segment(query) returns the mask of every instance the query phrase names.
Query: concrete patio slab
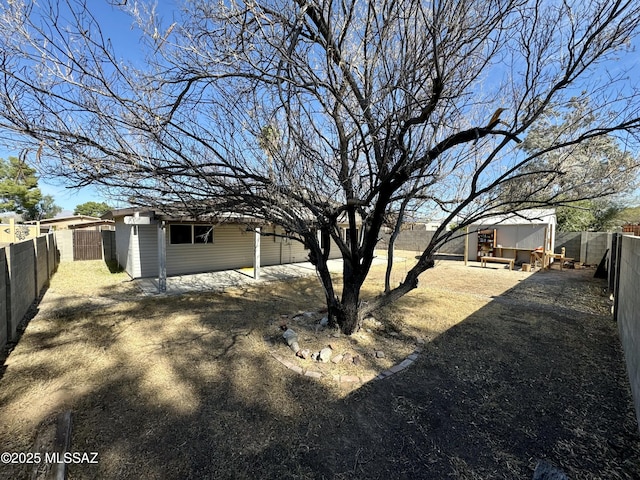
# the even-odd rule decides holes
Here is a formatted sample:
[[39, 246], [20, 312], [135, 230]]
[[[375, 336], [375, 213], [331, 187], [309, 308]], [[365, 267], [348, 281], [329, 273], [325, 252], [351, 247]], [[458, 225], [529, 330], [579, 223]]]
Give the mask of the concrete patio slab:
[[[161, 295], [178, 295], [191, 292], [221, 292], [230, 287], [245, 285], [251, 285], [262, 282], [279, 281], [316, 275], [315, 267], [309, 262], [260, 267], [260, 280], [253, 279], [253, 268], [249, 268], [167, 277], [166, 282], [166, 291]], [[134, 280], [139, 289], [146, 295], [158, 295], [158, 278], [143, 278]], [[329, 270], [334, 273], [342, 272], [342, 259], [327, 261]], [[385, 264], [387, 259], [379, 257], [374, 259], [373, 265]]]

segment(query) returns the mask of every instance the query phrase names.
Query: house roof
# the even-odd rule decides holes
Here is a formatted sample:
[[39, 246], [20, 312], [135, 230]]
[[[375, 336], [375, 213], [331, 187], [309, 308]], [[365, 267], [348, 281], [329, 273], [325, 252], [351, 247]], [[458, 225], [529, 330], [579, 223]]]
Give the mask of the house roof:
[[203, 215], [196, 217], [187, 213], [182, 214], [179, 212], [166, 213], [150, 209], [135, 207], [128, 207], [130, 208], [116, 209], [108, 212], [102, 216], [102, 219], [117, 220], [115, 219], [137, 215], [143, 217], [149, 217], [153, 219], [174, 222], [203, 223], [266, 223], [258, 218], [231, 212], [222, 212]]
[[[174, 210], [170, 212], [164, 212], [148, 208], [134, 207], [127, 207], [129, 208], [115, 209], [104, 214], [101, 218], [104, 219], [115, 220], [119, 218], [137, 215], [143, 217], [149, 217], [154, 220], [160, 220], [169, 222], [200, 223], [236, 223], [265, 225], [274, 223], [257, 217], [231, 212], [220, 212], [204, 214], [197, 216], [192, 215], [191, 213]], [[342, 214], [338, 220], [339, 225], [347, 223], [346, 215]], [[361, 224], [362, 222], [358, 215], [357, 224]]]

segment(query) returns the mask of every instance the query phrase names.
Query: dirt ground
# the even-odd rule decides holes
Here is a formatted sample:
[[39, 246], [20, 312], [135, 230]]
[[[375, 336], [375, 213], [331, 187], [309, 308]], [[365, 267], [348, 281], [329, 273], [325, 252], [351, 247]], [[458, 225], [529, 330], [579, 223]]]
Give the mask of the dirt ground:
[[[220, 478], [347, 479], [530, 479], [537, 462], [542, 459], [562, 469], [572, 479], [640, 479], [640, 441], [621, 349], [603, 281], [593, 279], [593, 270], [570, 270], [533, 273], [511, 272], [499, 265], [483, 268], [444, 261], [421, 277], [420, 288], [376, 315], [376, 323], [359, 338], [335, 337], [309, 323], [300, 337], [314, 350], [329, 341], [336, 351], [349, 351], [363, 359], [361, 365], [327, 365], [343, 374], [381, 370], [415, 348], [417, 339], [425, 341], [422, 353], [412, 366], [386, 379], [347, 389], [326, 377], [319, 381], [298, 375], [273, 359], [271, 351], [291, 354], [278, 335], [283, 316], [322, 309], [322, 299], [316, 278], [227, 290], [224, 294], [193, 294], [176, 297], [142, 297], [124, 274], [113, 274], [96, 262], [62, 264], [17, 346], [6, 359], [0, 383], [0, 451], [25, 452], [32, 448], [37, 433], [47, 429], [60, 411], [73, 411], [72, 452], [98, 452], [98, 464], [69, 464], [69, 479], [216, 479]], [[29, 479], [33, 465], [0, 464], [0, 478]], [[365, 293], [373, 295], [382, 285], [382, 268], [374, 271]], [[405, 267], [400, 262], [393, 281], [400, 281]], [[382, 361], [371, 354], [380, 348], [388, 353]]]

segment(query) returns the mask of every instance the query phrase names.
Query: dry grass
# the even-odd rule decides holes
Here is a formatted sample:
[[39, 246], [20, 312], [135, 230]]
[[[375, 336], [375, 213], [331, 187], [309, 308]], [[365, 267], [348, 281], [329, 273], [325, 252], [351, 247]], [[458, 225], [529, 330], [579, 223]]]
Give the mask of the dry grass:
[[[327, 373], [365, 375], [388, 367], [412, 351], [417, 337], [429, 341], [422, 361], [401, 374], [354, 391], [340, 387], [328, 377], [319, 382], [296, 375], [271, 358], [272, 349], [294, 358], [281, 339], [281, 315], [319, 310], [324, 306], [316, 278], [230, 289], [224, 294], [193, 294], [176, 297], [141, 297], [125, 274], [114, 274], [97, 261], [62, 264], [22, 339], [8, 359], [0, 387], [0, 433], [3, 451], [29, 451], [37, 430], [64, 409], [75, 412], [73, 450], [100, 452], [100, 465], [72, 465], [70, 478], [425, 478], [426, 472], [434, 478], [516, 478], [532, 471], [531, 458], [545, 454], [559, 462], [569, 457], [565, 469], [584, 476], [576, 458], [595, 446], [604, 450], [596, 456], [611, 467], [587, 467], [596, 472], [612, 472], [622, 479], [638, 470], [627, 463], [639, 454], [638, 439], [628, 432], [631, 414], [627, 386], [600, 385], [602, 369], [621, 383], [619, 347], [604, 347], [615, 336], [603, 320], [607, 305], [592, 282], [567, 283], [557, 274], [540, 276], [498, 268], [465, 268], [454, 262], [443, 262], [421, 277], [421, 286], [393, 306], [376, 313], [376, 321], [365, 324], [365, 330], [349, 338], [315, 328], [319, 315], [290, 321], [307, 348], [318, 349], [330, 342], [336, 353], [349, 352], [362, 358], [361, 365], [313, 364]], [[625, 434], [607, 434], [608, 424], [590, 425], [583, 413], [594, 409], [592, 404], [576, 405], [573, 412], [556, 397], [544, 408], [558, 411], [560, 436], [537, 427], [535, 405], [528, 414], [516, 408], [519, 387], [539, 389], [536, 369], [543, 371], [548, 383], [559, 377], [564, 390], [552, 391], [572, 395], [574, 375], [613, 422], [625, 423]], [[596, 346], [584, 345], [583, 337], [573, 340], [556, 329], [568, 325], [564, 316], [556, 322], [557, 311], [583, 315], [577, 328], [589, 331], [604, 349], [595, 360], [591, 355]], [[571, 372], [536, 363], [561, 353], [551, 349], [553, 335], [563, 335], [566, 349], [574, 348]], [[374, 268], [364, 296], [381, 291], [383, 267]], [[5, 466], [2, 478], [26, 478], [27, 467]], [[602, 439], [610, 438], [626, 455], [613, 460]], [[537, 343], [542, 359], [527, 354], [527, 334]], [[601, 389], [623, 401], [624, 413], [609, 404]], [[591, 301], [564, 302], [562, 293]], [[529, 304], [544, 299], [539, 313]], [[385, 351], [384, 359], [373, 358], [375, 349]], [[519, 442], [507, 440], [517, 428]], [[529, 441], [520, 452], [511, 447]], [[400, 262], [397, 283], [405, 268]], [[310, 361], [297, 360], [308, 369]], [[571, 361], [561, 354], [559, 362]]]

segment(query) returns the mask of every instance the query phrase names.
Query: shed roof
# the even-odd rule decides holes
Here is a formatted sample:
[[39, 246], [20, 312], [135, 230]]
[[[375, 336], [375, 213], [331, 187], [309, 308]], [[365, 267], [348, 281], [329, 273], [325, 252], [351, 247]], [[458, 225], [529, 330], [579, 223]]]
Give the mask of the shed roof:
[[485, 218], [474, 224], [485, 225], [516, 225], [547, 224], [556, 224], [556, 214], [555, 209], [530, 209], [502, 215], [497, 215]]

